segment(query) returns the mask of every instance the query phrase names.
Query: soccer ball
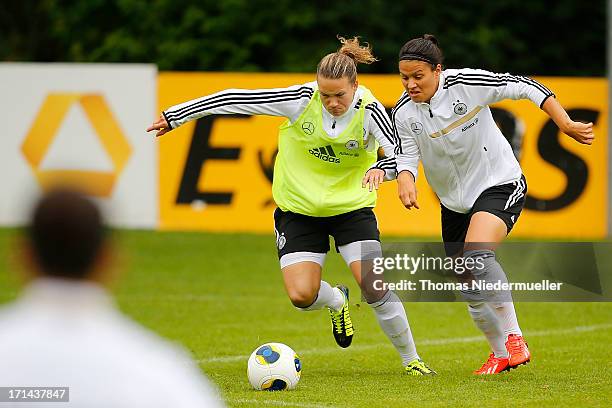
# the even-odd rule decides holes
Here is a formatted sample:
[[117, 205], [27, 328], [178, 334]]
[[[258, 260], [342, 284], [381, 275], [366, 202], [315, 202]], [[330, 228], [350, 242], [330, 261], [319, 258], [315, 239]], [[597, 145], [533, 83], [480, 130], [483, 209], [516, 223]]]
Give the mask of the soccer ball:
[[247, 373], [249, 381], [256, 390], [265, 390], [269, 391], [288, 390], [295, 388], [301, 376], [301, 361], [297, 354], [287, 345], [280, 343], [266, 343], [256, 348], [249, 358], [248, 362]]

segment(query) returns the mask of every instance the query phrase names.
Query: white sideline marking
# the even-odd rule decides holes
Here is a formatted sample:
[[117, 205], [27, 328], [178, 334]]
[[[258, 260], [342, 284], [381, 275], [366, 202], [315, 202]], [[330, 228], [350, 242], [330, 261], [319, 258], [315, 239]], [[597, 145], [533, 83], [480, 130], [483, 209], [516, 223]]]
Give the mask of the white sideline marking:
[[[554, 335], [578, 333], [609, 329], [612, 328], [612, 324], [598, 324], [600, 325], [578, 326], [569, 328], [537, 331], [531, 331], [525, 332], [525, 337], [537, 337]], [[428, 346], [435, 346], [462, 343], [468, 343], [484, 341], [484, 336], [473, 336], [469, 337], [444, 338], [438, 339], [427, 339], [416, 342], [417, 347]], [[225, 356], [205, 358], [196, 360], [199, 363], [227, 363], [247, 360], [250, 355], [235, 355], [231, 356]], [[306, 350], [301, 351], [300, 354], [306, 355], [310, 353], [325, 354], [335, 353], [341, 350], [337, 347], [327, 347], [325, 348]], [[389, 345], [373, 344], [368, 345], [354, 345], [348, 350], [354, 350], [358, 351], [381, 348]]]
[[229, 398], [225, 400], [225, 402], [244, 403], [259, 405], [272, 405], [292, 407], [313, 408], [327, 408], [330, 406], [305, 403], [295, 402], [280, 401], [270, 400], [246, 399], [238, 398]]

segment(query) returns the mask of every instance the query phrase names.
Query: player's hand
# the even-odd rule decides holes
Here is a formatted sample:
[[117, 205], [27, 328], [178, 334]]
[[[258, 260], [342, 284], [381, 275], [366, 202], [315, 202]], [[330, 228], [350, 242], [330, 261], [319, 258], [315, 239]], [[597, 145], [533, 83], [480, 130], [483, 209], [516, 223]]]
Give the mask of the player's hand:
[[593, 133], [593, 123], [589, 122], [589, 123], [570, 121], [566, 128], [563, 132], [574, 139], [579, 143], [584, 144], [591, 145], [593, 142], [595, 137]]
[[155, 122], [154, 120], [153, 124], [146, 129], [147, 132], [154, 131], [152, 130], [157, 130], [156, 135], [156, 137], [162, 136], [164, 134], [170, 131], [171, 130], [166, 120], [162, 114], [161, 113], [159, 117]]
[[374, 189], [378, 190], [380, 184], [384, 181], [385, 171], [381, 169], [375, 168], [368, 170], [362, 181], [362, 189], [369, 185], [369, 189], [370, 193]]
[[397, 177], [399, 197], [403, 205], [409, 210], [413, 207], [417, 209], [420, 208], [417, 202], [417, 192], [415, 183], [413, 175], [408, 171], [401, 171]]

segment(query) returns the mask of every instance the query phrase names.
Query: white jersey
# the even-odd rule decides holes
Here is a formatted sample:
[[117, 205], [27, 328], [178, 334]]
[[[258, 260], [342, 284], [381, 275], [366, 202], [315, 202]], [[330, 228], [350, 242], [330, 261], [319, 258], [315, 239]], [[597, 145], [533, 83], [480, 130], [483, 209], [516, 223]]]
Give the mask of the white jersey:
[[[229, 114], [262, 115], [285, 117], [292, 122], [298, 119], [309, 103], [317, 87], [317, 83], [313, 81], [305, 84], [282, 88], [250, 90], [240, 89], [229, 89], [173, 106], [163, 112], [164, 117], [172, 129], [176, 128], [189, 121], [210, 115]], [[387, 180], [395, 178], [396, 170], [396, 165], [394, 157], [397, 144], [390, 119], [380, 101], [376, 100], [365, 107], [364, 124], [364, 144], [368, 150], [375, 149], [375, 139], [383, 149], [386, 157], [376, 163], [373, 167], [385, 170]], [[326, 133], [333, 138], [341, 134], [349, 124], [354, 116], [359, 110], [362, 98], [362, 90], [358, 88], [356, 92], [350, 108], [342, 116], [336, 117], [332, 115], [322, 106], [323, 126]]]
[[441, 73], [438, 88], [429, 103], [414, 103], [405, 91], [391, 114], [395, 133], [401, 139], [396, 151], [397, 171], [409, 170], [416, 178], [419, 159], [423, 162], [426, 178], [444, 206], [455, 212], [468, 213], [479, 195], [488, 188], [519, 180], [522, 174], [520, 166], [514, 155], [511, 147], [494, 121], [488, 105], [506, 99], [528, 99], [541, 107], [547, 98], [555, 95], [543, 85], [530, 78], [472, 69], [448, 69]]
[[[215, 389], [205, 378], [193, 360], [182, 347], [164, 340], [122, 315], [114, 306], [109, 295], [100, 287], [89, 282], [47, 278], [37, 280], [29, 285], [17, 301], [0, 309], [0, 385], [19, 387], [69, 387], [67, 402], [22, 405], [52, 407], [140, 407], [144, 408], [181, 407], [188, 408], [223, 407], [224, 403]], [[17, 403], [9, 406], [23, 406]]]

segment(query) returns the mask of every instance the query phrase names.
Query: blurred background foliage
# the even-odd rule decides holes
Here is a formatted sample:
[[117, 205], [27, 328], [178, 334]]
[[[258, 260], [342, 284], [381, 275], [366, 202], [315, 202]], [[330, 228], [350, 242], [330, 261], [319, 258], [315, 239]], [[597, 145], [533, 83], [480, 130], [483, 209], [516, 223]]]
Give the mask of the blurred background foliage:
[[350, 2], [317, 0], [309, 1], [274, 0], [107, 0], [5, 0], [0, 8], [0, 61], [75, 62], [137, 62], [156, 63], [160, 70], [293, 72], [312, 72], [321, 57], [337, 48], [336, 34], [347, 36], [358, 35], [372, 44], [375, 53], [381, 61], [368, 67], [360, 68], [361, 72], [396, 73], [398, 48], [409, 39], [427, 33], [436, 35], [445, 54], [447, 67], [475, 67], [527, 75], [575, 76], [604, 76], [606, 72], [606, 0], [557, 0], [435, 1], [355, 0]]

